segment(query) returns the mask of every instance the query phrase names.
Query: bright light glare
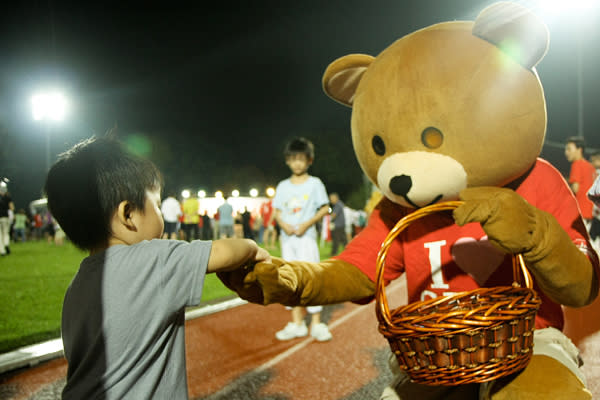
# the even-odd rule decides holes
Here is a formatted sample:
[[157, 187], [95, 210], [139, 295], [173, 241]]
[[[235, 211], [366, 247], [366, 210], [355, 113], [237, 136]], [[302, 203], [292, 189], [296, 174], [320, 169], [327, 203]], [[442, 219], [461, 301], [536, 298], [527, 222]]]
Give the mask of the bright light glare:
[[269, 187], [266, 189], [266, 193], [269, 197], [273, 197], [275, 194], [275, 189], [273, 187]]
[[215, 197], [218, 198], [223, 198], [223, 194], [222, 191], [218, 190], [220, 191], [215, 192]]
[[190, 196], [190, 191], [186, 189], [181, 192], [181, 196], [185, 199], [189, 198]]
[[236, 189], [232, 191], [232, 196], [235, 197], [239, 197], [240, 193], [239, 190]]
[[249, 192], [250, 196], [253, 197], [257, 197], [258, 195], [258, 190], [256, 188], [252, 188]]
[[35, 120], [50, 119], [57, 121], [63, 120], [66, 114], [68, 105], [65, 97], [60, 92], [52, 92], [48, 93], [42, 93], [32, 96], [31, 101], [33, 109], [33, 117]]
[[207, 197], [206, 196], [206, 192], [203, 190], [199, 190], [198, 193], [198, 197], [203, 198]]
[[590, 9], [596, 5], [597, 0], [572, 0], [568, 1], [564, 0], [538, 0], [537, 2], [538, 6], [550, 13], [555, 14], [562, 14], [569, 11], [586, 10]]

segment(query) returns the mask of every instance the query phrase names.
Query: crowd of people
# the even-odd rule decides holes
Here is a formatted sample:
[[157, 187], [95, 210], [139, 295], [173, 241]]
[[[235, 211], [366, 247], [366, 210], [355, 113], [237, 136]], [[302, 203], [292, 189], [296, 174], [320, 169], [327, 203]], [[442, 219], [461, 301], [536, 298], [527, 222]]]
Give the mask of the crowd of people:
[[3, 180], [0, 184], [0, 256], [6, 256], [11, 254], [10, 244], [15, 242], [38, 241], [43, 240], [58, 245], [63, 245], [66, 235], [60, 226], [47, 209], [41, 210], [26, 210], [22, 207], [15, 211], [15, 206], [6, 184]]

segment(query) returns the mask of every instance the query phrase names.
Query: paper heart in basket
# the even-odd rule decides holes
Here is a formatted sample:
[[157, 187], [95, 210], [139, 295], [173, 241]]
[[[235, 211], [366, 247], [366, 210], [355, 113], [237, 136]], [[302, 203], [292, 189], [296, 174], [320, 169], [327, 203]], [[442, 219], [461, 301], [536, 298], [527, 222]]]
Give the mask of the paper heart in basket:
[[475, 279], [475, 280], [481, 287], [487, 282], [489, 278], [503, 262], [505, 258], [505, 254], [492, 245], [487, 239], [487, 235], [478, 240], [474, 238], [460, 238], [453, 244], [451, 249], [452, 257], [458, 266], [465, 272]]
[[[335, 257], [316, 263], [283, 260], [281, 265], [258, 265], [252, 271], [238, 270], [219, 275], [226, 285], [252, 300], [268, 304], [273, 298], [289, 305], [317, 305], [352, 301], [364, 303], [374, 299], [378, 252], [401, 218], [419, 215], [415, 210], [447, 201], [464, 200], [453, 212], [445, 211], [416, 220], [389, 243], [381, 284], [385, 285], [404, 274], [407, 278], [410, 303], [418, 303], [423, 292], [439, 296], [428, 303], [441, 310], [445, 292], [461, 293], [478, 289], [485, 276], [472, 280], [466, 272], [458, 269], [447, 248], [463, 237], [488, 237], [489, 242], [506, 253], [520, 253], [533, 277], [541, 303], [533, 322], [528, 315], [513, 325], [509, 319], [497, 327], [478, 326], [488, 314], [509, 313], [531, 305], [527, 287], [514, 301], [484, 293], [458, 300], [432, 323], [444, 326], [459, 324], [453, 315], [469, 303], [485, 302], [485, 307], [459, 319], [470, 321], [466, 336], [435, 337], [434, 342], [418, 341], [413, 350], [423, 356], [414, 364], [431, 371], [427, 353], [438, 349], [438, 360], [447, 357], [447, 368], [455, 367], [455, 356], [471, 365], [484, 359], [508, 363], [513, 354], [522, 363], [521, 350], [531, 348], [527, 333], [535, 326], [539, 333], [555, 327], [559, 335], [564, 323], [561, 305], [580, 306], [590, 303], [597, 294], [599, 268], [596, 254], [592, 251], [576, 201], [559, 171], [539, 157], [543, 145], [546, 127], [545, 94], [535, 68], [548, 49], [548, 28], [530, 11], [516, 3], [500, 2], [485, 8], [474, 21], [442, 22], [405, 34], [376, 55], [349, 54], [332, 61], [321, 78], [326, 95], [352, 109], [350, 126], [355, 155], [366, 176], [372, 181], [382, 199], [371, 211], [367, 226]], [[584, 398], [585, 390], [575, 368], [560, 357], [532, 355], [529, 364], [508, 381], [493, 378], [497, 398], [545, 398], [550, 381], [554, 398]], [[513, 270], [508, 256], [491, 276], [501, 287], [512, 288]], [[428, 249], [440, 249], [441, 258], [433, 256]], [[465, 386], [445, 383], [456, 389]], [[479, 375], [493, 373], [484, 369]], [[465, 351], [455, 349], [460, 344]]]

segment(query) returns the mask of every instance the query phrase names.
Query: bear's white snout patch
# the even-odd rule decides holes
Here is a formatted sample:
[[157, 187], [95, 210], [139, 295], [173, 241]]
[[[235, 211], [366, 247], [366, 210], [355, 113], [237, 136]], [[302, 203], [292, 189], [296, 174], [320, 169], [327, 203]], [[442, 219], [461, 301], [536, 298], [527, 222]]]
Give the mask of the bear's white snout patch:
[[429, 152], [414, 151], [410, 152], [392, 154], [383, 161], [379, 168], [377, 175], [377, 183], [379, 188], [386, 197], [398, 204], [409, 207], [416, 208], [421, 207], [441, 201], [454, 200], [458, 198], [458, 193], [467, 186], [467, 173], [461, 164], [451, 157], [441, 154]]

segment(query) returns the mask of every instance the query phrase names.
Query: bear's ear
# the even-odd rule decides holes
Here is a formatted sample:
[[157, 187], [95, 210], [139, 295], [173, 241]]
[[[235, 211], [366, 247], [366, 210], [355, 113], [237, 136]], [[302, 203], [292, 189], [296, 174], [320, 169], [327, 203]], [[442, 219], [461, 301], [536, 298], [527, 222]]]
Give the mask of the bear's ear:
[[547, 27], [541, 20], [525, 7], [511, 2], [500, 2], [491, 5], [483, 10], [478, 16], [472, 29], [473, 34], [495, 45], [525, 67], [531, 69], [543, 58], [548, 48], [549, 34]]
[[358, 85], [365, 71], [374, 60], [373, 56], [361, 54], [350, 54], [337, 59], [328, 66], [323, 76], [322, 82], [323, 88], [326, 94], [333, 99], [342, 104], [351, 107], [353, 103], [355, 93]]

